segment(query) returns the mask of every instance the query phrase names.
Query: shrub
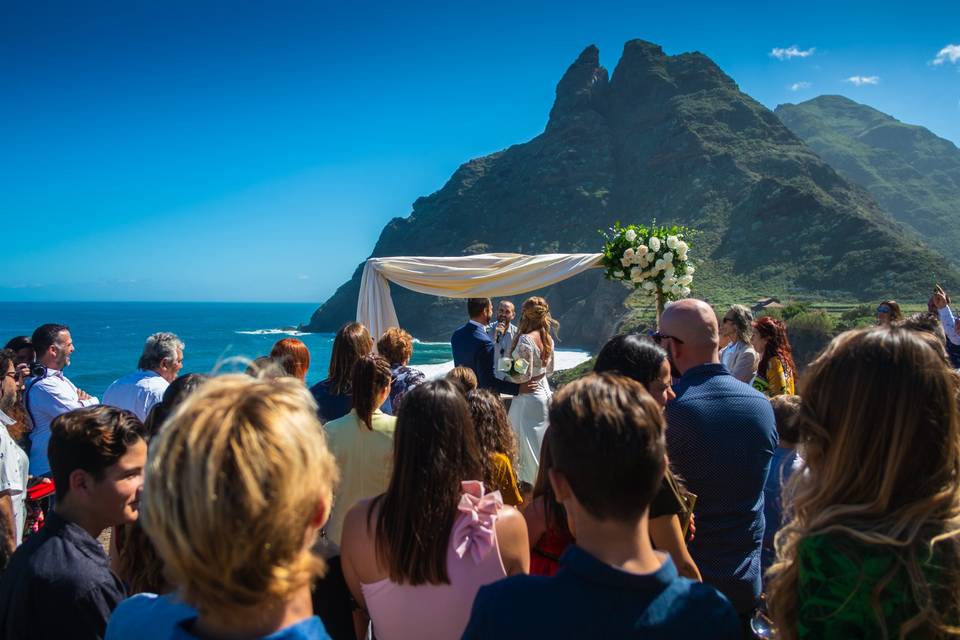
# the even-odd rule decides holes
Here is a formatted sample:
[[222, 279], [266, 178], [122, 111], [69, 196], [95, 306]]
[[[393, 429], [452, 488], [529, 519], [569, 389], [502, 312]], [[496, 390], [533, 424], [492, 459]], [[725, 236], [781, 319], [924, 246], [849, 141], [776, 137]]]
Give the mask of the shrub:
[[827, 313], [821, 310], [802, 312], [790, 320], [787, 325], [788, 333], [793, 349], [793, 356], [798, 368], [803, 369], [829, 342], [836, 333], [836, 328], [832, 319]]
[[782, 309], [782, 319], [786, 321], [798, 316], [803, 313], [807, 312], [809, 309], [809, 303], [802, 303], [791, 303]]

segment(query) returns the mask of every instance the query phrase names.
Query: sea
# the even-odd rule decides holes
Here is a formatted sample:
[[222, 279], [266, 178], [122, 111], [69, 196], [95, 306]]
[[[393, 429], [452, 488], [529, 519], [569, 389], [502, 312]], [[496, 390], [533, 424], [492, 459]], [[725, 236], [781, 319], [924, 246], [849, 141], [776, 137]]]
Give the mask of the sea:
[[[35, 328], [45, 323], [60, 323], [70, 327], [75, 349], [65, 374], [81, 389], [98, 398], [117, 377], [135, 370], [146, 336], [159, 331], [172, 331], [185, 342], [183, 374], [241, 371], [256, 357], [268, 355], [274, 343], [285, 337], [296, 337], [307, 345], [311, 353], [311, 362], [307, 377], [308, 384], [314, 384], [327, 376], [334, 335], [329, 333], [303, 333], [295, 328], [307, 322], [318, 305], [311, 303], [126, 302], [0, 302], [0, 348], [13, 336], [31, 335]], [[422, 342], [416, 339], [411, 362], [432, 377], [453, 368], [450, 343]], [[572, 367], [589, 358], [590, 353], [574, 350], [557, 350], [557, 370]]]

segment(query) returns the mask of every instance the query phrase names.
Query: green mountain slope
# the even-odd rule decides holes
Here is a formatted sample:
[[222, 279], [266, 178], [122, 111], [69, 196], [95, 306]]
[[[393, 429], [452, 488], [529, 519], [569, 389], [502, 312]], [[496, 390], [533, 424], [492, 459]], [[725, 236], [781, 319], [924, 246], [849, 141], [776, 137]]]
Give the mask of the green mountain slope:
[[785, 124], [845, 178], [867, 189], [886, 212], [917, 231], [930, 245], [955, 261], [960, 257], [960, 148], [922, 127], [903, 123], [877, 110], [844, 97], [823, 96], [798, 104], [778, 105], [775, 112]]
[[[682, 223], [701, 230], [691, 254], [698, 267], [695, 295], [726, 287], [753, 292], [818, 291], [851, 298], [918, 297], [929, 288], [932, 269], [947, 283], [960, 281], [943, 258], [926, 248], [881, 210], [869, 194], [840, 177], [770, 111], [745, 94], [713, 61], [698, 52], [667, 57], [657, 45], [635, 39], [627, 43], [611, 79], [599, 62], [598, 49], [586, 48], [557, 85], [556, 98], [544, 132], [530, 141], [463, 164], [440, 190], [415, 202], [409, 217], [393, 219], [384, 229], [371, 255], [460, 255], [493, 251], [525, 253], [599, 251], [598, 230], [616, 221]], [[556, 285], [545, 292], [563, 326], [560, 335], [566, 345], [597, 346], [611, 334], [625, 316], [628, 290], [593, 273]], [[464, 320], [463, 303], [415, 294], [395, 286], [392, 291], [401, 323], [420, 338], [443, 340]], [[307, 329], [331, 332], [355, 315], [361, 268], [316, 311]]]

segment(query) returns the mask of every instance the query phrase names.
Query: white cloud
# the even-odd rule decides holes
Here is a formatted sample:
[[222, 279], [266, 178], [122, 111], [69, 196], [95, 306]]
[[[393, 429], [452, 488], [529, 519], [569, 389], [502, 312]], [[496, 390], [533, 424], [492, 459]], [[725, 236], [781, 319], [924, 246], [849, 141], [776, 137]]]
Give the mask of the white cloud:
[[940, 50], [934, 60], [930, 61], [934, 65], [941, 65], [945, 62], [955, 63], [960, 62], [960, 44], [949, 44]]
[[853, 76], [844, 80], [857, 86], [868, 85], [875, 85], [879, 84], [880, 78], [877, 76]]
[[795, 92], [804, 89], [810, 88], [813, 83], [805, 81], [800, 81], [790, 85], [790, 90]]
[[805, 58], [813, 55], [816, 49], [813, 47], [804, 51], [800, 49], [795, 45], [785, 48], [773, 48], [769, 54], [770, 56], [780, 60], [791, 59], [796, 57]]

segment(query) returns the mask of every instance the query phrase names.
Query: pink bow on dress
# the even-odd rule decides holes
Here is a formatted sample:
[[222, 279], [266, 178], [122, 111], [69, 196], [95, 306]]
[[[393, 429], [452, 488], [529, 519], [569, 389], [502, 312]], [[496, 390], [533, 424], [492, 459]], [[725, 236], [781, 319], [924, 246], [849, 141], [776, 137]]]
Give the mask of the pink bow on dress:
[[484, 484], [479, 481], [463, 481], [461, 485], [463, 492], [457, 509], [461, 512], [454, 526], [453, 539], [456, 543], [454, 550], [461, 560], [469, 551], [475, 563], [479, 563], [493, 548], [495, 543], [495, 524], [500, 510], [503, 506], [503, 501], [499, 490], [484, 495]]

